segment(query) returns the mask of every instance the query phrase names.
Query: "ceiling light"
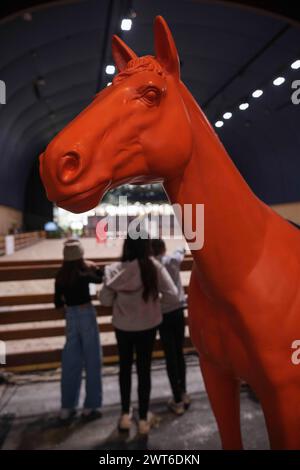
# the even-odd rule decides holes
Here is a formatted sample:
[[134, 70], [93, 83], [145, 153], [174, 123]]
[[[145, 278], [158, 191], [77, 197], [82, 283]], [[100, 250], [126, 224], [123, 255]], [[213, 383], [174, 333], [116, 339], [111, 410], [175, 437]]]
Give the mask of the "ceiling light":
[[224, 122], [220, 120], [219, 120], [215, 123], [215, 127], [219, 128], [223, 126], [224, 124]]
[[239, 106], [239, 109], [242, 110], [247, 110], [245, 109], [249, 108], [249, 103], [245, 102], [243, 104], [242, 102]]
[[276, 77], [278, 78], [274, 79], [273, 83], [275, 86], [279, 86], [285, 82], [285, 78], [280, 76], [281, 77]]
[[261, 89], [259, 89], [255, 90], [252, 94], [252, 97], [256, 98], [260, 98], [258, 97], [262, 96], [263, 92]]
[[105, 70], [106, 74], [111, 75], [113, 75], [115, 72], [115, 66], [113, 65], [107, 65]]
[[291, 64], [291, 68], [296, 70], [300, 68], [300, 61], [299, 59], [295, 61]]
[[127, 31], [131, 30], [132, 24], [132, 20], [127, 18], [123, 18], [121, 24], [121, 28], [123, 31]]
[[231, 112], [227, 112], [223, 114], [223, 118], [227, 120], [231, 118], [232, 117], [232, 113]]

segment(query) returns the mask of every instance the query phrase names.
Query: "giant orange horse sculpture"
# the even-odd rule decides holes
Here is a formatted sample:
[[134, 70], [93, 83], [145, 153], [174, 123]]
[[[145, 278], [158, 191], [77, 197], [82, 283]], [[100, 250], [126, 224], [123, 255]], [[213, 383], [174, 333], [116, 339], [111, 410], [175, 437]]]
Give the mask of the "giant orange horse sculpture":
[[48, 198], [59, 206], [74, 212], [83, 212], [96, 206], [106, 191], [125, 183], [162, 182], [171, 202], [179, 205], [205, 203], [205, 244], [202, 250], [192, 250], [194, 263], [189, 290], [189, 321], [192, 340], [199, 352], [201, 368], [210, 402], [218, 425], [224, 449], [242, 449], [239, 403], [239, 388], [241, 379], [249, 383], [259, 398], [262, 406], [272, 448], [300, 448], [300, 369], [291, 362], [292, 343], [300, 334], [300, 232], [277, 215], [254, 195], [235, 167], [215, 133], [190, 93], [181, 81], [177, 50], [168, 26], [161, 16], [155, 19], [155, 56], [138, 57], [117, 35], [113, 37], [113, 56], [119, 72], [112, 85], [99, 93], [88, 107], [54, 138], [40, 158], [41, 176], [47, 191]]

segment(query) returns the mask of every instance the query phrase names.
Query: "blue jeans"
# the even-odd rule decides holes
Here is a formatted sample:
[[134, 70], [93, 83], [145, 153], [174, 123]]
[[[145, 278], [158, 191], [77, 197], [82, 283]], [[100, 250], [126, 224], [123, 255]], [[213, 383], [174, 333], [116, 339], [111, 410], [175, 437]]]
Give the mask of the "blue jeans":
[[100, 408], [102, 404], [101, 356], [100, 339], [96, 317], [96, 311], [92, 304], [86, 304], [81, 306], [72, 306], [66, 308], [66, 342], [62, 354], [62, 371], [61, 386], [62, 408], [73, 409], [78, 405], [83, 368], [85, 368], [86, 374], [86, 395], [83, 407], [93, 409]]

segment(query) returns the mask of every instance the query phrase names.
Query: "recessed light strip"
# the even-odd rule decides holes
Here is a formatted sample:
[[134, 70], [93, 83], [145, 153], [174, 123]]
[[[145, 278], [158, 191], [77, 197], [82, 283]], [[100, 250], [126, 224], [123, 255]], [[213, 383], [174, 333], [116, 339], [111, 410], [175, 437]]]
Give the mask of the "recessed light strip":
[[[286, 78], [282, 76], [278, 76], [272, 82], [274, 86], [280, 86], [286, 82]], [[251, 96], [256, 99], [261, 97], [264, 93], [262, 89], [257, 89], [252, 92]], [[240, 111], [244, 111], [248, 109], [250, 105], [247, 101], [240, 103], [238, 107]], [[297, 59], [290, 65], [291, 69], [296, 70], [300, 69], [300, 59]], [[224, 120], [228, 120], [232, 117], [233, 113], [228, 111], [223, 114], [223, 118]], [[214, 123], [215, 127], [219, 128], [223, 127], [224, 123], [224, 121], [222, 120], [218, 120]]]

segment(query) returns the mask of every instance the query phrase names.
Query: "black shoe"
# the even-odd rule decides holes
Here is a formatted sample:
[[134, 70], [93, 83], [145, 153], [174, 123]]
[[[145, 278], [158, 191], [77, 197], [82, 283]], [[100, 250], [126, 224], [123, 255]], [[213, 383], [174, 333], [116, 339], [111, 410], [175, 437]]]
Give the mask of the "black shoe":
[[70, 410], [68, 413], [62, 412], [58, 419], [59, 424], [62, 425], [69, 425], [73, 420], [76, 416], [76, 410]]

